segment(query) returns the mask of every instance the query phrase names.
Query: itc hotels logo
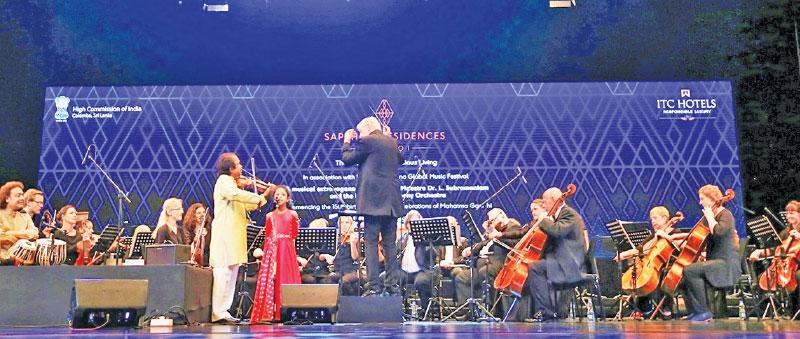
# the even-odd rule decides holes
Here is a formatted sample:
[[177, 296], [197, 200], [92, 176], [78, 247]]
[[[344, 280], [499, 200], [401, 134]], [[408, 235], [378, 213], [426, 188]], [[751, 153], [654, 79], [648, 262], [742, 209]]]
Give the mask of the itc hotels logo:
[[393, 110], [387, 99], [382, 99], [380, 103], [374, 112], [374, 114], [380, 121], [383, 126], [388, 126], [394, 114]]
[[692, 91], [686, 87], [679, 90], [679, 98], [666, 98], [656, 99], [659, 119], [678, 119], [688, 121], [699, 119], [713, 119], [717, 116], [718, 107], [717, 98], [711, 97], [692, 97]]
[[69, 116], [67, 112], [68, 107], [70, 102], [69, 98], [65, 96], [59, 96], [54, 99], [56, 110], [54, 115], [56, 122], [66, 122]]

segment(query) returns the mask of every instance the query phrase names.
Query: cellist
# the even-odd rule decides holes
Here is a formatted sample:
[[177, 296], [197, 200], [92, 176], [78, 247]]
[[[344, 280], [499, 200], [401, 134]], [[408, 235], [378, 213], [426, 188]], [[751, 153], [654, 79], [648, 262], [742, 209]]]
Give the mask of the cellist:
[[695, 321], [710, 321], [714, 316], [708, 307], [705, 289], [706, 281], [714, 287], [732, 286], [741, 273], [741, 265], [738, 250], [739, 239], [734, 226], [734, 218], [731, 212], [722, 205], [713, 210], [712, 209], [716, 202], [723, 198], [723, 194], [719, 187], [712, 185], [705, 185], [698, 190], [699, 201], [703, 208], [703, 222], [711, 232], [707, 239], [706, 252], [706, 260], [693, 263], [685, 267], [682, 284], [685, 290], [687, 306], [689, 313], [688, 320]]
[[[664, 206], [656, 206], [651, 209], [649, 213], [650, 221], [655, 234], [641, 246], [641, 254], [639, 248], [634, 248], [622, 252], [614, 259], [618, 262], [632, 258], [636, 256], [647, 256], [655, 245], [659, 239], [666, 239], [673, 243], [677, 249], [681, 240], [685, 239], [688, 234], [682, 233], [672, 227], [672, 224], [668, 222], [670, 218], [669, 210]], [[658, 288], [654, 292], [646, 296], [638, 296], [636, 302], [632, 303], [634, 310], [632, 317], [636, 319], [642, 319], [642, 312], [650, 313], [653, 309], [653, 301], [661, 300], [662, 294]], [[664, 303], [660, 310], [662, 317], [668, 319], [672, 317], [672, 298], [665, 298]]]
[[[788, 238], [791, 237], [795, 239], [800, 239], [800, 201], [792, 200], [785, 206], [786, 218], [788, 224], [786, 228], [782, 230], [779, 236], [782, 242]], [[775, 254], [775, 249], [755, 249], [750, 255], [748, 259], [751, 261], [758, 261], [764, 258]], [[800, 280], [799, 269], [795, 274], [796, 279]], [[800, 305], [800, 300], [796, 300], [794, 305]]]
[[[543, 208], [535, 218], [542, 220], [538, 226], [548, 235], [548, 243], [542, 259], [529, 264], [528, 284], [537, 310], [533, 317], [532, 321], [544, 321], [558, 318], [555, 311], [558, 300], [551, 302], [550, 283], [561, 284], [576, 282], [581, 279], [581, 273], [585, 272], [586, 232], [583, 220], [579, 213], [565, 203], [558, 206], [553, 206], [558, 202], [563, 193], [558, 187], [552, 187], [545, 191], [542, 197]], [[553, 218], [548, 216], [548, 212], [555, 207], [557, 208]]]

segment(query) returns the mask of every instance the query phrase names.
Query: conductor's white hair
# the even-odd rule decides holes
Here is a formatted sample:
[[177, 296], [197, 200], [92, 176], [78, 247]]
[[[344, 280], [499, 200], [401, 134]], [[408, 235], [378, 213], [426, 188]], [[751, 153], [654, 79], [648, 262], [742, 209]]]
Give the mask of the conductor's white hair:
[[382, 128], [381, 124], [377, 118], [373, 116], [363, 118], [356, 127], [359, 133], [368, 135], [369, 134], [376, 130], [381, 130]]

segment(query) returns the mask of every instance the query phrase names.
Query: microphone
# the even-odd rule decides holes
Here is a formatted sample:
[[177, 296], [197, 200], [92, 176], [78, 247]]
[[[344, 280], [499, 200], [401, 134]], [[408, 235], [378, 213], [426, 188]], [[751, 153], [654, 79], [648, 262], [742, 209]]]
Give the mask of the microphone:
[[314, 164], [318, 162], [318, 151], [312, 158], [311, 165], [310, 163], [309, 168], [313, 167]]
[[85, 165], [86, 162], [89, 157], [90, 151], [93, 144], [89, 144], [87, 147], [87, 149], [81, 163], [82, 166]]
[[522, 180], [525, 184], [528, 184], [528, 182], [524, 175], [521, 173], [523, 173], [520, 168], [521, 167], [517, 166], [517, 172], [519, 173]]

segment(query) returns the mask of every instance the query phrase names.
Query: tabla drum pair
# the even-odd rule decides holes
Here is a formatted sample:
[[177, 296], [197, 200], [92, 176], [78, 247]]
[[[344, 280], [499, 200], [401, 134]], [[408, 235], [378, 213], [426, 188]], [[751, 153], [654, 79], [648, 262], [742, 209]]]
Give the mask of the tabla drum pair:
[[32, 265], [35, 263], [42, 266], [62, 265], [66, 259], [66, 242], [58, 239], [40, 239], [35, 242], [29, 240], [21, 239], [16, 242], [9, 250], [11, 257], [17, 266], [22, 265]]

